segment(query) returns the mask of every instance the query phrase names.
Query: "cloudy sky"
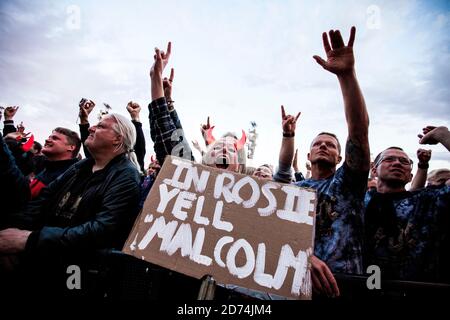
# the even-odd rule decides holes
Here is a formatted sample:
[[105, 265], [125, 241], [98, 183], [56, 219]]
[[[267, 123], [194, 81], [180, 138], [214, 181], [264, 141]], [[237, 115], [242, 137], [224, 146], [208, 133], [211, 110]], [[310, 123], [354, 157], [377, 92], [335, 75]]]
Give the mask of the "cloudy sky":
[[[321, 68], [312, 58], [315, 53], [325, 57], [322, 46], [321, 32], [339, 28], [346, 41], [352, 24], [357, 28], [355, 46], [356, 70], [366, 101], [370, 118], [370, 142], [373, 155], [391, 145], [402, 146], [415, 161], [418, 144], [417, 135], [426, 124], [450, 126], [450, 40], [450, 3], [446, 1], [274, 1], [199, 1], [9, 1], [1, 0], [0, 5], [0, 105], [20, 105], [15, 121], [23, 121], [27, 131], [32, 131], [39, 141], [43, 141], [55, 126], [64, 126], [77, 130], [78, 101], [83, 97], [93, 99], [100, 108], [104, 101], [111, 105], [114, 111], [127, 115], [125, 107], [129, 100], [137, 101], [144, 109], [141, 115], [147, 139], [147, 155], [153, 152], [149, 131], [147, 106], [150, 101], [150, 83], [148, 73], [152, 63], [154, 47], [165, 48], [169, 40], [173, 42], [173, 52], [169, 67], [175, 67], [175, 74], [173, 98], [188, 138], [201, 140], [199, 126], [210, 115], [217, 136], [228, 131], [249, 130], [251, 120], [256, 122], [259, 135], [253, 164], [276, 163], [281, 139], [280, 104], [290, 113], [303, 112], [298, 122], [297, 137], [301, 166], [303, 168], [311, 139], [320, 131], [336, 132], [341, 141], [345, 141], [347, 135], [341, 94], [336, 77]], [[431, 168], [450, 167], [450, 155], [442, 145], [429, 147], [433, 150]], [[95, 122], [98, 109], [93, 111], [91, 123]]]

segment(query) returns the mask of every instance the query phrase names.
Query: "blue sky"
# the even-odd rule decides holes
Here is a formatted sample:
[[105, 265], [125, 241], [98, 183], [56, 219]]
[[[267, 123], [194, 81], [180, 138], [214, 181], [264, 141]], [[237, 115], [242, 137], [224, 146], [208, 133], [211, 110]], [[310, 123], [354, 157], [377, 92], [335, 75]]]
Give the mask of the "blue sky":
[[[173, 41], [173, 54], [169, 67], [175, 67], [174, 100], [188, 138], [201, 140], [199, 126], [209, 115], [216, 126], [215, 134], [249, 129], [251, 120], [256, 122], [259, 135], [253, 164], [276, 163], [281, 139], [280, 104], [290, 113], [302, 112], [298, 125], [296, 140], [302, 168], [311, 139], [320, 131], [334, 131], [343, 143], [346, 138], [346, 126], [341, 95], [336, 77], [322, 69], [311, 57], [316, 54], [323, 56], [321, 32], [339, 28], [346, 40], [352, 25], [357, 27], [355, 46], [356, 70], [366, 101], [370, 118], [370, 142], [373, 155], [391, 145], [402, 146], [414, 160], [419, 145], [416, 136], [426, 124], [450, 126], [449, 58], [450, 4], [444, 1], [168, 1], [7, 1], [0, 1], [0, 68], [1, 105], [21, 105], [16, 121], [23, 121], [28, 131], [34, 132], [38, 140], [43, 141], [54, 127], [61, 126], [77, 129], [76, 122], [78, 103], [81, 97], [92, 98], [99, 106], [104, 102], [110, 103], [114, 111], [127, 115], [125, 107], [129, 100], [137, 101], [144, 109], [141, 116], [146, 135], [148, 157], [152, 152], [148, 122], [147, 106], [150, 101], [148, 72], [152, 63], [154, 46], [165, 48], [168, 40]], [[430, 146], [433, 151], [431, 168], [450, 167], [449, 153], [441, 146]], [[90, 122], [96, 121], [95, 109]]]

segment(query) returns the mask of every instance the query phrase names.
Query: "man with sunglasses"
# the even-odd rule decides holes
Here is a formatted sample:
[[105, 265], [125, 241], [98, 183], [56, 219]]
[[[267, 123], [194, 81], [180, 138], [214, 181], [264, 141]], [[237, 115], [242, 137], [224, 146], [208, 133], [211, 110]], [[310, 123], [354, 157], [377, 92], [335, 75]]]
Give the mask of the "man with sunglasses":
[[[412, 191], [406, 191], [405, 187], [412, 179], [413, 162], [401, 148], [391, 147], [381, 152], [375, 159], [372, 169], [372, 174], [377, 177], [377, 189], [369, 191], [366, 197], [365, 228], [365, 242], [366, 248], [364, 261], [366, 265], [376, 265], [380, 267], [382, 279], [403, 280], [433, 282], [445, 282], [450, 283], [449, 269], [450, 235], [450, 186], [433, 189], [423, 189]], [[433, 135], [431, 130], [421, 137], [420, 143], [425, 144], [431, 143], [427, 133]], [[447, 129], [440, 141], [445, 147], [450, 135]], [[440, 127], [440, 132], [445, 131]]]

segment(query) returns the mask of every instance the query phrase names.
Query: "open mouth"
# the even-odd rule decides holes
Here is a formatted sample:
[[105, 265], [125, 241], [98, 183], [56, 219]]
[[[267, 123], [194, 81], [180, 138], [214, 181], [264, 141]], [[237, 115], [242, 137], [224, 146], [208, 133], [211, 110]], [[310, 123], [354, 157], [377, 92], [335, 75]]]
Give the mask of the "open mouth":
[[216, 159], [215, 164], [216, 167], [222, 169], [227, 169], [229, 166], [229, 162], [227, 158], [225, 157], [220, 157]]

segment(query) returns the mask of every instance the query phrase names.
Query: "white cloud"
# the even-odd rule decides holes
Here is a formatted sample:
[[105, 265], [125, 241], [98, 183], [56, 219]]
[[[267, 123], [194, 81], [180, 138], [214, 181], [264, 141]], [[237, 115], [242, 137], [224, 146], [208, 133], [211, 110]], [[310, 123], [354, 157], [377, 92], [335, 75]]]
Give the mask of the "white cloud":
[[[198, 128], [209, 114], [216, 125], [217, 135], [230, 130], [248, 129], [250, 121], [257, 121], [259, 134], [255, 163], [276, 163], [281, 137], [279, 106], [283, 103], [289, 112], [303, 111], [298, 126], [297, 142], [303, 164], [311, 139], [320, 131], [335, 131], [343, 142], [346, 138], [346, 127], [341, 96], [337, 80], [314, 62], [312, 54], [324, 55], [320, 33], [340, 27], [346, 42], [351, 24], [358, 27], [355, 47], [357, 72], [366, 100], [371, 121], [370, 142], [374, 153], [392, 144], [401, 145], [413, 155], [418, 146], [416, 135], [425, 124], [449, 125], [450, 105], [448, 60], [450, 55], [448, 44], [449, 5], [433, 6], [424, 1], [340, 1], [301, 2], [297, 1], [199, 1], [121, 1], [1, 2], [0, 7], [0, 40], [2, 44], [0, 55], [2, 101], [23, 106], [17, 118], [21, 120], [43, 140], [54, 126], [63, 125], [77, 129], [75, 121], [80, 97], [92, 98], [99, 104], [106, 102], [125, 115], [125, 105], [130, 99], [141, 103], [145, 110], [141, 116], [146, 132], [148, 155], [152, 150], [148, 128], [146, 107], [150, 100], [148, 71], [151, 66], [154, 46], [164, 48], [168, 40], [173, 40], [173, 56], [170, 64], [175, 68], [174, 97], [179, 115], [189, 139], [201, 139]], [[367, 7], [374, 4], [380, 9], [380, 29], [369, 29]], [[70, 17], [66, 10], [71, 4], [80, 8], [80, 29], [68, 28], [67, 21]], [[450, 162], [440, 157], [439, 166], [449, 166]]]

